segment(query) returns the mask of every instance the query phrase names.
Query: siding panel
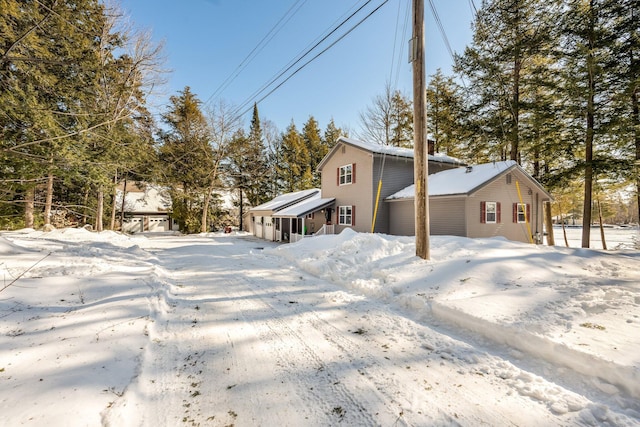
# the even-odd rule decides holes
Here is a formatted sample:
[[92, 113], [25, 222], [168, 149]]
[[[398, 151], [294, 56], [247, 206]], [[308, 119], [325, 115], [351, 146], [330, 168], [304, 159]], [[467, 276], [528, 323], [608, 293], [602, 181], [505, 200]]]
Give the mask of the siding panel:
[[466, 236], [465, 207], [465, 200], [462, 198], [430, 198], [429, 202], [430, 224], [430, 235], [443, 235]]

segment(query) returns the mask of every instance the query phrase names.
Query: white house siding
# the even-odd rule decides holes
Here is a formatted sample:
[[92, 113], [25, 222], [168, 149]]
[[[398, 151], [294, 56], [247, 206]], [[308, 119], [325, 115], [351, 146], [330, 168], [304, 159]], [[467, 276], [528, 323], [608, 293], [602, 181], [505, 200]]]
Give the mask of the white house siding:
[[253, 219], [254, 235], [259, 238], [263, 238], [264, 236], [263, 223], [263, 218], [265, 217], [259, 216], [255, 216]]
[[373, 190], [372, 195], [373, 205], [372, 209], [375, 208], [375, 204], [380, 176], [382, 171], [382, 186], [379, 203], [374, 232], [381, 233], [388, 233], [393, 234], [390, 229], [390, 218], [395, 218], [390, 213], [390, 208], [389, 204], [384, 202], [387, 197], [408, 186], [413, 183], [413, 159], [390, 156], [388, 154], [384, 160], [384, 169], [380, 168], [383, 161], [383, 156], [375, 156], [373, 168]]

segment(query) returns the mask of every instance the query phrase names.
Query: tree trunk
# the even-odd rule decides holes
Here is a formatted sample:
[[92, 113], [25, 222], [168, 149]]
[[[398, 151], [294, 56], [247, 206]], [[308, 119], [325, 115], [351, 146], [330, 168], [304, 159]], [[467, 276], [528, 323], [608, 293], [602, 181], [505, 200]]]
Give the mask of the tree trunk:
[[243, 231], [243, 191], [241, 187], [240, 190], [240, 200], [239, 211], [240, 215], [239, 220], [239, 231]]
[[47, 180], [46, 195], [45, 205], [44, 212], [44, 224], [49, 225], [51, 221], [52, 204], [53, 196], [54, 176], [52, 172], [49, 172]]
[[595, 60], [593, 52], [595, 47], [594, 20], [593, 16], [595, 13], [592, 0], [591, 9], [591, 30], [589, 36], [589, 49], [586, 60], [588, 79], [587, 98], [585, 152], [585, 172], [584, 195], [582, 238], [582, 248], [590, 248], [590, 229], [592, 214], [593, 172], [593, 144], [595, 128], [594, 124], [595, 112]]
[[24, 218], [24, 228], [34, 228], [34, 216], [35, 194], [35, 187], [30, 185], [25, 192], [24, 199], [25, 203]]
[[544, 209], [545, 215], [545, 226], [547, 233], [547, 242], [548, 246], [555, 246], [555, 241], [553, 229], [552, 214], [552, 207], [551, 202], [548, 202], [543, 205], [547, 208]]
[[597, 202], [598, 207], [599, 219], [600, 232], [602, 244], [604, 250], [607, 250], [607, 247], [605, 238], [605, 234], [603, 224], [602, 213], [601, 204], [599, 200]]
[[110, 227], [109, 229], [113, 231], [115, 230], [116, 212], [117, 189], [118, 178], [117, 169], [114, 178], [114, 182], [112, 194], [112, 206], [110, 223]]
[[98, 192], [96, 215], [95, 229], [99, 232], [103, 231], [103, 221], [104, 199], [104, 193], [101, 189]]
[[[127, 189], [127, 181], [126, 176], [123, 182], [123, 189], [121, 206], [120, 219], [120, 231], [124, 232], [124, 228], [125, 208], [125, 204]], [[171, 217], [168, 221], [172, 221]]]
[[89, 192], [90, 191], [86, 190], [85, 191], [83, 199], [83, 207], [84, 205], [83, 212], [83, 225], [87, 225], [89, 216], [88, 211], [88, 206]]
[[207, 228], [208, 210], [211, 199], [212, 188], [208, 188], [206, 196], [204, 201], [201, 222], [201, 232], [205, 234], [208, 230]]

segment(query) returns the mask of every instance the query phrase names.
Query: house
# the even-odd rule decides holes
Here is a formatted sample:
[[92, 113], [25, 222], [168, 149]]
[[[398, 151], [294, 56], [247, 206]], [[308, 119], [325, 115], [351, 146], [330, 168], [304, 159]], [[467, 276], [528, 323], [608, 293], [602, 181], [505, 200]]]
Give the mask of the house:
[[[335, 226], [335, 232], [339, 233], [347, 227], [359, 232], [390, 233], [391, 221], [388, 204], [384, 203], [385, 198], [414, 183], [414, 151], [410, 149], [369, 143], [349, 138], [340, 137], [335, 145], [319, 164], [318, 168], [321, 173], [322, 197], [336, 199], [331, 221]], [[428, 159], [429, 174], [463, 166], [459, 160], [445, 155], [434, 154], [431, 147]]]
[[[339, 233], [347, 227], [359, 232], [372, 232], [396, 235], [415, 235], [414, 180], [414, 151], [409, 149], [367, 143], [350, 138], [340, 137], [335, 145], [319, 164], [321, 174], [321, 193], [318, 189], [286, 194], [251, 210], [254, 224], [254, 235], [275, 241], [295, 241], [309, 234]], [[532, 177], [514, 161], [507, 161], [468, 166], [454, 158], [430, 152], [428, 159], [428, 181], [430, 234], [475, 237], [503, 236], [511, 240], [540, 243], [543, 227], [543, 203], [552, 200], [552, 196]]]
[[[179, 227], [177, 222], [171, 216], [172, 205], [170, 196], [164, 188], [148, 184], [135, 185], [131, 184], [127, 186], [124, 203], [124, 220], [122, 224], [122, 231], [129, 233], [174, 231], [178, 231]], [[116, 201], [116, 206], [119, 212], [122, 210], [122, 195], [124, 188], [121, 184], [118, 189]]]
[[249, 214], [249, 220], [250, 231], [257, 237], [272, 241], [282, 241], [286, 242], [295, 241], [307, 234], [313, 234], [320, 230], [326, 222], [325, 213], [327, 209], [335, 203], [334, 199], [321, 198], [319, 189], [306, 190], [288, 193], [278, 196], [270, 201], [250, 209]]
[[[552, 196], [533, 178], [514, 161], [503, 161], [453, 169], [439, 172], [428, 177], [429, 211], [430, 235], [453, 235], [471, 237], [486, 237], [503, 236], [510, 240], [540, 243], [542, 239], [543, 221], [543, 203], [552, 200]], [[390, 226], [390, 234], [399, 235], [415, 235], [415, 218], [414, 203], [415, 189], [412, 185], [390, 196], [385, 200], [393, 220]]]

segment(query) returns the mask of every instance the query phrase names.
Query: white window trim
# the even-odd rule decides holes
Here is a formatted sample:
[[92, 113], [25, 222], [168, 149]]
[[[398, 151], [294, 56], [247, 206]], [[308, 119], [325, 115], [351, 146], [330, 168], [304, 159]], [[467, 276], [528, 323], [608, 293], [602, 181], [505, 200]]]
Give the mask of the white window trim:
[[[493, 224], [497, 223], [497, 202], [490, 201], [486, 201], [485, 204], [485, 223]], [[493, 220], [489, 220], [489, 206], [492, 205], [493, 207], [493, 216], [494, 216]]]
[[[353, 216], [352, 206], [339, 206], [338, 209], [338, 224], [340, 225], [344, 225], [351, 226], [353, 222]], [[348, 217], [349, 221], [347, 223], [346, 220]], [[343, 223], [343, 217], [345, 221]]]
[[[349, 164], [340, 167], [339, 184], [340, 186], [344, 185], [348, 185], [352, 184], [353, 180], [353, 164]], [[349, 170], [348, 172], [346, 171]], [[348, 181], [347, 179], [348, 176]], [[344, 178], [344, 183], [343, 181]]]
[[525, 203], [517, 203], [517, 214], [516, 219], [517, 217], [517, 223], [526, 223], [526, 214], [527, 204]]

